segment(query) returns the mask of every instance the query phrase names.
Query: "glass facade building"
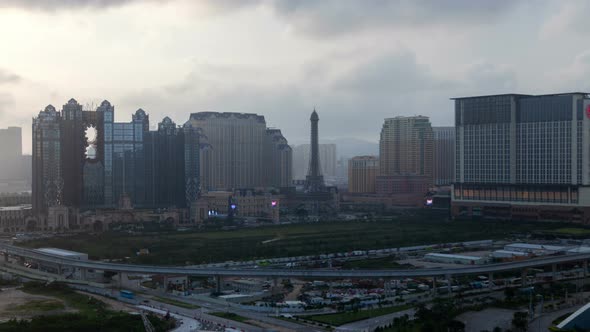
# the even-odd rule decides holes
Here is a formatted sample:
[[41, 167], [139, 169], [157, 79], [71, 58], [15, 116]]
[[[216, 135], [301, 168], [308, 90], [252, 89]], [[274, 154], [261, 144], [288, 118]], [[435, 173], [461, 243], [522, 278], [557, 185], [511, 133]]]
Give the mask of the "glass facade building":
[[456, 138], [455, 143], [455, 179], [452, 196], [454, 214], [472, 213], [474, 208], [481, 214], [493, 210], [492, 207], [531, 206], [574, 208], [590, 207], [590, 99], [587, 93], [570, 93], [534, 96], [514, 94], [459, 98], [455, 99]]
[[434, 137], [434, 163], [433, 167], [434, 179], [434, 184], [440, 186], [447, 186], [452, 184], [455, 175], [454, 173], [455, 151], [455, 127], [433, 127]]
[[[188, 208], [196, 199], [200, 189], [201, 151], [208, 148], [200, 132], [189, 124], [179, 127], [167, 117], [159, 124], [157, 131], [149, 131], [149, 116], [141, 108], [133, 114], [130, 122], [114, 122], [114, 107], [105, 99], [96, 110], [83, 110], [81, 105], [72, 98], [59, 112], [50, 104], [33, 121], [33, 207], [36, 213], [46, 214], [49, 207], [61, 205], [81, 209], [115, 208], [125, 202], [139, 208], [165, 208], [169, 207]], [[89, 127], [96, 131], [96, 137], [91, 139], [85, 135]]]

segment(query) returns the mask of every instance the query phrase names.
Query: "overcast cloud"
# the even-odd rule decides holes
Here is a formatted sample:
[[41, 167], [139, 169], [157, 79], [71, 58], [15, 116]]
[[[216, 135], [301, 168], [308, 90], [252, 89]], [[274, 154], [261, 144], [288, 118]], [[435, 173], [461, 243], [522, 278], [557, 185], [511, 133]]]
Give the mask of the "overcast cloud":
[[400, 115], [428, 115], [434, 125], [452, 125], [453, 119], [451, 97], [501, 93], [549, 93], [570, 90], [590, 90], [590, 49], [585, 38], [589, 29], [583, 14], [590, 8], [585, 1], [499, 1], [457, 0], [453, 1], [399, 0], [208, 0], [5, 0], [0, 2], [0, 35], [3, 45], [0, 61], [0, 127], [18, 125], [23, 127], [25, 151], [30, 152], [30, 120], [49, 103], [60, 107], [72, 96], [85, 105], [107, 99], [115, 105], [117, 121], [128, 121], [133, 111], [141, 107], [148, 112], [153, 126], [167, 115], [179, 124], [186, 122], [190, 113], [206, 110], [259, 113], [265, 116], [269, 126], [280, 127], [291, 142], [300, 142], [308, 139], [308, 115], [315, 106], [320, 114], [320, 133], [323, 139], [350, 137], [376, 141], [384, 118]]

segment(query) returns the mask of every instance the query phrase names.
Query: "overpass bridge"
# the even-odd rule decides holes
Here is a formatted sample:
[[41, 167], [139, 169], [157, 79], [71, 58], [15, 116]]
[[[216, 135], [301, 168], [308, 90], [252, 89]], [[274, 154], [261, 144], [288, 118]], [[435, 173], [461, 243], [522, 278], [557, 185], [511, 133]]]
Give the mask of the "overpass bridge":
[[585, 276], [588, 270], [587, 263], [590, 258], [590, 253], [542, 257], [521, 261], [483, 265], [476, 265], [453, 268], [360, 270], [335, 270], [272, 268], [221, 268], [141, 265], [79, 260], [59, 256], [30, 249], [19, 247], [4, 243], [0, 243], [0, 250], [4, 255], [5, 263], [10, 256], [29, 259], [41, 262], [52, 263], [60, 267], [74, 267], [84, 271], [91, 269], [95, 270], [115, 272], [119, 273], [199, 276], [232, 277], [257, 277], [280, 278], [325, 279], [374, 278], [397, 279], [419, 277], [446, 277], [463, 275], [490, 274], [498, 272], [519, 270], [524, 271], [529, 268], [548, 266], [552, 266], [555, 272], [555, 265], [567, 263], [582, 263]]

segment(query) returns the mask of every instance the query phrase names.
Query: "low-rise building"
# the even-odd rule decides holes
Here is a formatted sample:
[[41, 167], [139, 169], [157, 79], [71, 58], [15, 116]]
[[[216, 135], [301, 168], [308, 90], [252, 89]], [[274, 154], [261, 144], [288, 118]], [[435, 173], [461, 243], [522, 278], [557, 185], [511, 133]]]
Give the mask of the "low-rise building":
[[15, 206], [20, 205], [31, 204], [31, 193], [29, 192], [22, 192], [18, 193], [0, 193], [0, 206], [4, 207], [9, 206]]
[[528, 253], [520, 251], [501, 250], [497, 250], [491, 253], [492, 258], [500, 260], [513, 260], [524, 259], [528, 257]]
[[264, 290], [264, 282], [260, 280], [248, 279], [236, 279], [229, 282], [230, 287], [237, 291], [241, 293], [255, 293], [260, 292]]
[[19, 206], [0, 207], [0, 233], [11, 233], [22, 232], [27, 230], [27, 218], [31, 216], [32, 209], [31, 205], [17, 205]]
[[486, 259], [482, 257], [474, 256], [458, 255], [450, 254], [432, 253], [424, 255], [424, 259], [428, 261], [440, 263], [462, 264], [471, 265], [484, 264], [486, 263]]
[[266, 218], [275, 222], [279, 222], [279, 197], [271, 193], [260, 190], [248, 189], [228, 191], [211, 191], [204, 194], [199, 198], [196, 204], [196, 216], [195, 220], [199, 223], [211, 218], [232, 216], [239, 217], [247, 217]]
[[547, 245], [538, 244], [520, 243], [513, 243], [505, 246], [503, 250], [511, 251], [515, 251], [524, 252], [537, 255], [551, 255], [566, 251], [566, 247], [561, 246]]
[[[57, 274], [68, 277], [66, 278], [72, 277], [78, 273], [80, 278], [82, 274], [79, 268], [77, 268], [70, 266], [62, 266], [56, 263], [44, 261], [40, 261], [38, 266], [39, 270]], [[67, 250], [56, 248], [40, 248], [35, 250], [41, 253], [48, 254], [69, 259], [79, 260], [81, 261], [88, 260], [88, 254]]]
[[42, 253], [49, 254], [66, 258], [70, 259], [81, 260], [88, 260], [88, 254], [86, 253], [82, 253], [63, 249], [55, 248], [40, 248], [34, 250]]
[[566, 251], [566, 254], [585, 254], [590, 253], [590, 247], [585, 246], [582, 246], [578, 247], [572, 248]]

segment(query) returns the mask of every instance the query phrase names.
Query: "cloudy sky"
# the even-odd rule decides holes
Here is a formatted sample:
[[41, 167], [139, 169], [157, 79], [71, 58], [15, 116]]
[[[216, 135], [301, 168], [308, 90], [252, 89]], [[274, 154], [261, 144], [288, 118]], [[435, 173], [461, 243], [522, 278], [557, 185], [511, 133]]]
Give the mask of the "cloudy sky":
[[264, 115], [269, 126], [280, 127], [291, 142], [298, 143], [307, 140], [309, 114], [315, 105], [320, 115], [320, 134], [327, 139], [351, 137], [377, 142], [383, 118], [401, 115], [428, 115], [435, 126], [453, 124], [453, 105], [449, 97], [513, 92], [537, 94], [590, 89], [590, 45], [587, 38], [590, 3], [586, 1], [420, 0], [234, 0], [1, 0], [0, 8], [0, 128], [12, 125], [23, 126], [24, 152], [30, 152], [30, 119], [49, 103], [60, 108], [71, 96], [84, 104], [92, 105], [106, 99], [115, 105], [117, 121], [129, 121], [132, 112], [141, 107], [149, 113], [153, 125], [169, 114], [178, 124], [187, 121], [189, 113], [205, 110], [258, 113]]

